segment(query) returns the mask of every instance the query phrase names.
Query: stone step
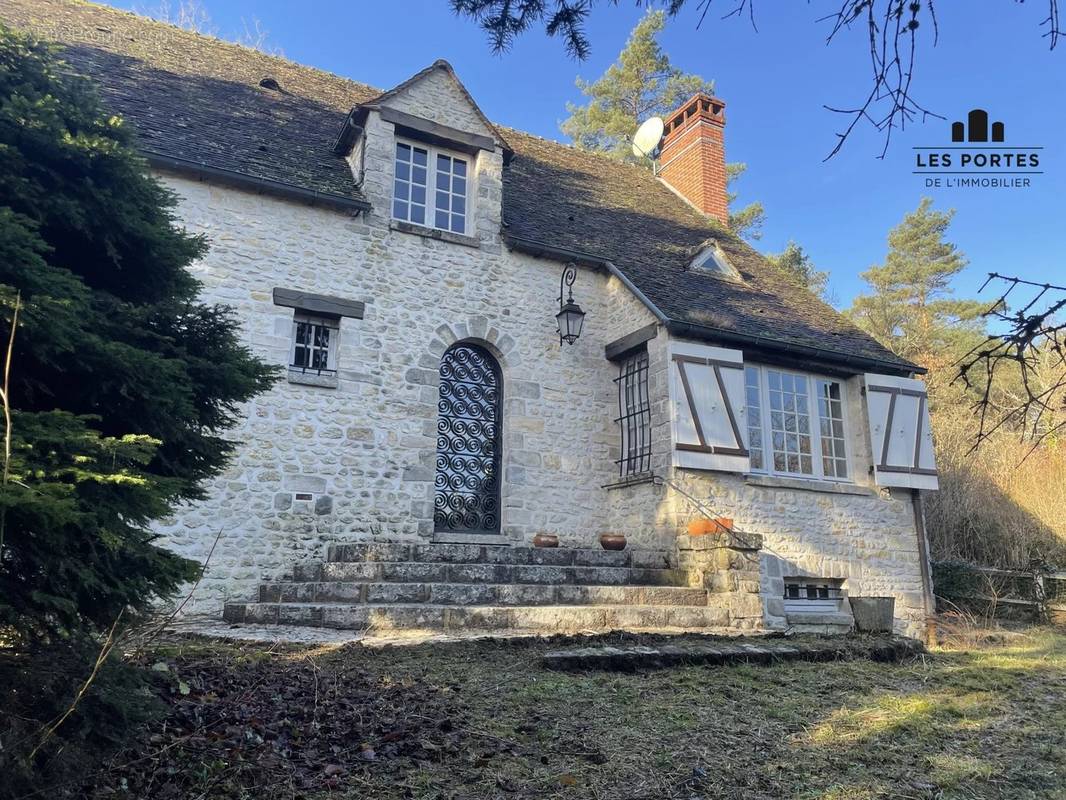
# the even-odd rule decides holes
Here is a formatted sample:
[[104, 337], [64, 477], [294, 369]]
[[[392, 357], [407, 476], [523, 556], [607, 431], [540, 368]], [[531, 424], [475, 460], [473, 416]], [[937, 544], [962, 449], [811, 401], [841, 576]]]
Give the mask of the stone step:
[[788, 630], [794, 633], [807, 633], [825, 635], [838, 635], [850, 633], [854, 628], [854, 621], [852, 616], [849, 612], [840, 611], [836, 612], [812, 613], [797, 613], [791, 612], [786, 614], [786, 619]]
[[686, 629], [691, 630], [724, 629], [730, 620], [725, 606], [616, 605], [487, 606], [449, 606], [433, 604], [261, 603], [226, 603], [223, 619], [234, 624], [283, 624], [372, 631], [379, 634], [391, 630], [422, 630], [456, 632], [479, 631], [517, 631], [543, 633], [572, 633], [586, 631]]
[[503, 584], [578, 585], [611, 585], [688, 586], [689, 578], [687, 571], [674, 569], [623, 567], [558, 566], [535, 564], [502, 564], [478, 563], [353, 561], [304, 564], [294, 567], [293, 582], [398, 582], [475, 584], [480, 583]]
[[543, 548], [502, 545], [361, 543], [351, 544], [333, 544], [328, 547], [327, 562], [408, 562], [599, 567], [628, 567], [662, 569], [676, 567], [676, 559], [663, 550], [629, 549], [621, 551], [575, 548]]
[[672, 586], [592, 585], [558, 585], [422, 582], [418, 583], [327, 581], [323, 582], [287, 582], [262, 584], [259, 593], [259, 603], [321, 603], [330, 602], [378, 604], [391, 603], [402, 604], [425, 603], [444, 605], [530, 606], [551, 605], [650, 605], [707, 606], [707, 593], [704, 589]]
[[814, 641], [756, 638], [745, 641], [734, 638], [701, 637], [702, 641], [685, 640], [656, 646], [622, 644], [618, 646], [595, 646], [546, 652], [541, 658], [542, 665], [549, 669], [582, 671], [594, 669], [628, 671], [700, 664], [716, 666], [740, 663], [770, 664], [798, 660], [820, 662], [861, 658], [882, 662], [901, 662], [927, 653], [921, 641], [904, 637], [886, 635], [877, 637]]

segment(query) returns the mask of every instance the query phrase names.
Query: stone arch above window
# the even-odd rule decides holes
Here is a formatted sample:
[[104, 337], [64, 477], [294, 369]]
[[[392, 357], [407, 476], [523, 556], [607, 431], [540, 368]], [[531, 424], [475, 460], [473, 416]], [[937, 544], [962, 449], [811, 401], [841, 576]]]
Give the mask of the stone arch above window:
[[482, 346], [494, 356], [503, 370], [507, 372], [519, 366], [521, 359], [516, 348], [516, 342], [510, 335], [503, 333], [484, 316], [472, 316], [464, 322], [442, 324], [435, 329], [435, 337], [430, 343], [429, 354], [434, 362], [439, 361], [447, 349], [458, 342], [470, 342]]

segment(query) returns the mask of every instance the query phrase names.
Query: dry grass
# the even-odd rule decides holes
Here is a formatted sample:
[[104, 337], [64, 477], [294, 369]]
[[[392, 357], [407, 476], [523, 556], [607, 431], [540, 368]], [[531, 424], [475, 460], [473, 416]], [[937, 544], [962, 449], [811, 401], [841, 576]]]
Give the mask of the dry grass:
[[939, 408], [933, 419], [941, 491], [927, 494], [926, 505], [931, 551], [934, 560], [961, 560], [987, 566], [1024, 568], [1034, 560], [1043, 560], [1066, 569], [1066, 440], [1049, 438], [1039, 449], [1030, 452], [1031, 446], [1009, 432], [998, 433], [973, 453], [974, 420], [965, 404]]
[[[331, 703], [357, 702], [360, 731], [336, 757], [340, 768], [333, 791], [311, 795], [317, 800], [529, 799], [692, 800], [699, 798], [845, 800], [888, 798], [999, 800], [1066, 797], [1066, 634], [1049, 630], [987, 638], [961, 628], [948, 631], [947, 646], [916, 662], [900, 665], [865, 662], [793, 663], [773, 666], [689, 667], [635, 674], [547, 672], [538, 666], [538, 657], [551, 643], [523, 641], [431, 644], [374, 651], [348, 645], [299, 662], [292, 653], [257, 651], [255, 646], [201, 642], [168, 649], [165, 656], [184, 679], [196, 685], [196, 669], [225, 667], [226, 675], [267, 668], [289, 671], [281, 683], [295, 688], [312, 674], [322, 726], [331, 718]], [[191, 760], [180, 768], [203, 774], [205, 785], [234, 766], [226, 761], [199, 764]], [[384, 705], [356, 700], [354, 675], [362, 692], [371, 685], [390, 699]], [[209, 694], [204, 701], [214, 707], [226, 698]], [[378, 755], [372, 760], [358, 757], [369, 748]], [[402, 731], [405, 745], [396, 751], [397, 731]]]

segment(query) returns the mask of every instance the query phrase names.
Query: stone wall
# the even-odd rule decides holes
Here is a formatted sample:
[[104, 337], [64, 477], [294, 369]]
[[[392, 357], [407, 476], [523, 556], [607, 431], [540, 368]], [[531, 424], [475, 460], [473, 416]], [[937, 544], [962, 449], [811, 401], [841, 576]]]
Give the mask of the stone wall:
[[[231, 467], [207, 488], [208, 497], [159, 524], [165, 546], [201, 560], [221, 534], [204, 581], [190, 610], [217, 613], [225, 599], [249, 599], [260, 580], [279, 577], [295, 565], [322, 558], [328, 542], [432, 540], [439, 360], [455, 341], [478, 342], [499, 359], [504, 383], [502, 537], [527, 544], [538, 531], [556, 532], [565, 546], [594, 546], [601, 531], [625, 532], [634, 546], [670, 550], [701, 506], [735, 519], [737, 529], [763, 537], [761, 585], [768, 623], [780, 624], [781, 577], [794, 574], [844, 579], [851, 595], [890, 593], [897, 597], [899, 625], [912, 631], [922, 612], [917, 540], [907, 492], [883, 492], [869, 484], [865, 418], [855, 380], [848, 387], [855, 486], [838, 487], [719, 473], [676, 471], [670, 466], [670, 410], [667, 387], [667, 334], [662, 327], [649, 343], [653, 471], [662, 481], [605, 489], [618, 480], [617, 367], [604, 358], [604, 345], [656, 320], [622, 283], [604, 272], [580, 269], [573, 293], [587, 313], [583, 336], [572, 346], [560, 345], [554, 329], [561, 264], [510, 252], [501, 241], [502, 152], [481, 151], [473, 162], [472, 223], [464, 236], [419, 235], [390, 221], [395, 128], [372, 111], [350, 162], [373, 211], [358, 217], [169, 175], [161, 176], [179, 197], [178, 216], [190, 231], [207, 235], [212, 249], [194, 268], [207, 300], [235, 308], [247, 346], [282, 369], [290, 357], [293, 311], [272, 303], [274, 286], [366, 302], [365, 319], [341, 319], [336, 387], [282, 382], [247, 405], [243, 422], [229, 434], [241, 443]], [[446, 73], [436, 70], [388, 102], [447, 125], [482, 133], [481, 123]], [[737, 597], [738, 615], [748, 619], [752, 597]]]
[[[512, 253], [487, 234], [478, 248], [395, 231], [380, 216], [355, 217], [167, 175], [164, 182], [179, 195], [178, 217], [191, 232], [207, 234], [212, 247], [194, 268], [207, 300], [235, 307], [246, 344], [261, 357], [281, 367], [288, 363], [293, 311], [273, 304], [271, 290], [276, 286], [367, 301], [365, 319], [341, 319], [337, 388], [281, 383], [247, 405], [245, 421], [229, 435], [242, 443], [230, 468], [208, 488], [208, 500], [190, 506], [159, 526], [166, 545], [192, 558], [203, 559], [219, 531], [223, 532], [192, 610], [218, 613], [225, 598], [249, 598], [260, 579], [278, 576], [297, 563], [323, 557], [327, 541], [424, 540], [432, 534], [438, 362], [445, 348], [459, 338], [481, 342], [498, 356], [505, 379], [503, 533], [509, 540], [528, 542], [538, 530], [557, 532], [565, 545], [595, 545], [597, 534], [609, 529], [604, 489], [615, 475], [616, 367], [604, 359], [604, 344], [654, 319], [615, 277], [581, 269], [573, 291], [587, 313], [584, 335], [572, 346], [560, 346], [554, 329], [560, 264]], [[310, 493], [311, 500], [295, 500], [296, 493]], [[625, 530], [638, 542], [643, 531]]]

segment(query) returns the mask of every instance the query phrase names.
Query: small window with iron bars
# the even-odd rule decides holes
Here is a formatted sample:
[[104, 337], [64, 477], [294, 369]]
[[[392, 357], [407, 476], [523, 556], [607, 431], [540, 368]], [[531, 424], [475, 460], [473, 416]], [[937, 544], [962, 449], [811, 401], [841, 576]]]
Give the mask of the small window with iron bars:
[[809, 612], [834, 611], [839, 609], [841, 599], [843, 595], [842, 580], [836, 579], [808, 578], [784, 578], [785, 591], [784, 598], [786, 611], [799, 612]]
[[623, 478], [651, 471], [651, 417], [648, 387], [648, 355], [645, 349], [625, 357], [619, 364], [619, 374], [615, 381], [617, 388], [619, 415], [617, 419], [620, 437], [619, 475]]
[[294, 318], [293, 341], [290, 363], [290, 370], [321, 375], [336, 375], [336, 359], [337, 341], [339, 334], [339, 324], [337, 320], [297, 314]]

